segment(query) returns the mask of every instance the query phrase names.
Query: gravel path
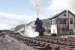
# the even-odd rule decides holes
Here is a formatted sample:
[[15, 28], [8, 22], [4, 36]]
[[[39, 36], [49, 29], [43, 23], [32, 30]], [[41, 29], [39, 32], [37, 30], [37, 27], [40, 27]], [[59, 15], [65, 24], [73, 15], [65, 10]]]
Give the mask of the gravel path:
[[0, 50], [37, 50], [32, 48], [33, 47], [28, 46], [21, 42], [16, 40], [16, 39], [13, 38], [7, 35], [5, 35], [5, 38], [0, 37]]

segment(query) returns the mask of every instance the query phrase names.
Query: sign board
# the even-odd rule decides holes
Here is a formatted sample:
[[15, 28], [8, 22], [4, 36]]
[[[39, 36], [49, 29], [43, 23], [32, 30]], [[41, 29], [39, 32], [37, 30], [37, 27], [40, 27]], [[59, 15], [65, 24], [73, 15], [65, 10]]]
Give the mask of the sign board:
[[55, 25], [51, 25], [51, 34], [57, 34], [57, 25], [53, 24]]

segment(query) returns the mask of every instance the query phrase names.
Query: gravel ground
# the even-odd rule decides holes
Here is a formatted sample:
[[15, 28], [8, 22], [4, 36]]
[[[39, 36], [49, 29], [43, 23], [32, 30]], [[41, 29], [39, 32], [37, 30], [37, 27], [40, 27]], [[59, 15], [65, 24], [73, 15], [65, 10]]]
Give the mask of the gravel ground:
[[28, 46], [21, 42], [16, 40], [16, 39], [13, 38], [7, 35], [5, 35], [5, 38], [1, 37], [0, 38], [0, 50], [37, 50], [32, 48], [33, 47]]

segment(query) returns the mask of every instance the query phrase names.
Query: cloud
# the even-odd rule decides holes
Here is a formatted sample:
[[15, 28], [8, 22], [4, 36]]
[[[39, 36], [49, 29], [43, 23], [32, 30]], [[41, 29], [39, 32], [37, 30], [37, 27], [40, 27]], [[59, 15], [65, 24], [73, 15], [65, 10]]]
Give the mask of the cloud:
[[[10, 14], [10, 13], [6, 13], [6, 12], [0, 12], [0, 29], [9, 29], [9, 28], [12, 28], [20, 24], [22, 24], [22, 23], [29, 23], [30, 21], [36, 20], [37, 17], [36, 17], [36, 15], [33, 16], [26, 16], [26, 15], [17, 15], [17, 14]], [[69, 9], [75, 12], [75, 0], [52, 0], [49, 5], [48, 8], [46, 7], [46, 11], [50, 11], [47, 14], [50, 14], [50, 16], [52, 16], [66, 9]], [[33, 7], [35, 11], [37, 12], [38, 9], [39, 11], [43, 11], [43, 9], [40, 7], [41, 5], [38, 4], [38, 2], [37, 3], [38, 5], [40, 6], [37, 8], [36, 5], [35, 5], [36, 3], [33, 2], [33, 5], [34, 7]], [[41, 17], [45, 15], [40, 15], [40, 18], [46, 18], [46, 17]], [[34, 0], [33, 0], [34, 1]], [[47, 10], [48, 9], [48, 10]], [[41, 13], [42, 13], [42, 12]]]
[[69, 3], [70, 10], [71, 9], [75, 14], [75, 0], [69, 0], [68, 4]]
[[0, 30], [5, 30], [6, 29], [8, 30], [12, 27], [10, 25], [6, 24], [0, 24]]
[[52, 0], [52, 1], [51, 5], [50, 3], [48, 8], [49, 10], [52, 14], [53, 15], [58, 13], [64, 10], [70, 9], [71, 8], [71, 4], [74, 4], [70, 2], [72, 0]]
[[30, 22], [31, 21], [35, 20], [36, 17], [31, 16], [19, 15], [13, 14], [2, 12], [0, 12], [0, 30], [3, 29], [8, 29], [13, 28], [18, 25], [21, 24], [25, 24]]

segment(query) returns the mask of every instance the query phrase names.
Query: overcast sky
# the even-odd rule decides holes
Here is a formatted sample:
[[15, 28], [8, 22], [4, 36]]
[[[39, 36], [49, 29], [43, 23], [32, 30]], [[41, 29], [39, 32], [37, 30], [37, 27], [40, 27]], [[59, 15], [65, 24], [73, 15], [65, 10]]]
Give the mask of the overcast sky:
[[[36, 19], [37, 17], [35, 16], [37, 16], [36, 14], [37, 10], [36, 12], [35, 7], [36, 3], [34, 3], [35, 4], [33, 5], [33, 2], [34, 1], [36, 0], [4, 0], [0, 0], [0, 29], [9, 29], [15, 27], [15, 26], [23, 23], [27, 23]], [[41, 3], [41, 5], [39, 5], [39, 9], [41, 12], [42, 13], [38, 12], [42, 15], [38, 17], [41, 18], [49, 18], [53, 16], [55, 14], [65, 9], [72, 9], [70, 10], [75, 11], [74, 8], [75, 10], [75, 3], [74, 5], [75, 1], [75, 0], [39, 0]]]

